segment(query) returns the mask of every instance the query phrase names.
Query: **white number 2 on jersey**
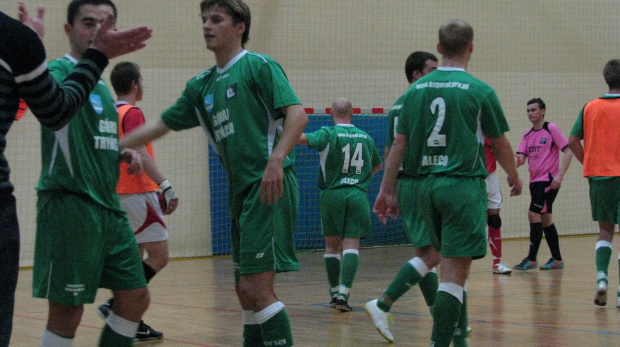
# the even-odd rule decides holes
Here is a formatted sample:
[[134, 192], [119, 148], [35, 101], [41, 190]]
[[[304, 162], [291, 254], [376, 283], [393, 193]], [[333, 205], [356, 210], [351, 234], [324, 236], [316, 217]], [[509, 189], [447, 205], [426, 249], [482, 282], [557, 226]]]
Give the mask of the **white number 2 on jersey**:
[[437, 97], [439, 98], [434, 99], [430, 106], [431, 113], [437, 116], [437, 120], [431, 133], [427, 139], [427, 147], [446, 147], [446, 135], [439, 134], [445, 120], [446, 110], [446, 105], [445, 100], [441, 97]]
[[364, 163], [363, 154], [363, 143], [356, 143], [354, 152], [352, 157], [351, 154], [351, 147], [349, 143], [341, 149], [344, 155], [344, 160], [343, 164], [342, 173], [348, 173], [350, 167], [355, 167], [355, 174], [361, 174]]

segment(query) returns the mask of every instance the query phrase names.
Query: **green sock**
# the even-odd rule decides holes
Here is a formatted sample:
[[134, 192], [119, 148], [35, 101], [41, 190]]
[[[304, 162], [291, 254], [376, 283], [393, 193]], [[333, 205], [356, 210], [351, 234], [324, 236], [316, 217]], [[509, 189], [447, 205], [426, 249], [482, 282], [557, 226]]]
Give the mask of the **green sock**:
[[134, 337], [128, 337], [121, 335], [117, 333], [113, 330], [106, 324], [102, 332], [99, 343], [99, 347], [117, 347], [134, 346]]
[[377, 304], [379, 308], [388, 313], [392, 303], [399, 299], [403, 295], [414, 285], [419, 282], [422, 278], [418, 272], [408, 261], [407, 263], [403, 265], [384, 293], [392, 302], [387, 304], [382, 298], [379, 299]]
[[467, 347], [467, 341], [466, 343], [468, 321], [467, 306], [467, 292], [463, 290], [463, 303], [461, 306], [461, 310], [458, 323], [453, 336], [453, 347]]
[[432, 313], [432, 307], [434, 304], [437, 293], [438, 285], [438, 276], [436, 272], [429, 271], [418, 283], [419, 286], [428, 307], [431, 308]]
[[294, 346], [290, 322], [288, 316], [284, 308], [275, 315], [260, 325], [262, 332], [263, 341], [265, 346]]
[[261, 326], [257, 324], [243, 324], [243, 342], [242, 347], [264, 347], [262, 335]]
[[596, 252], [596, 265], [598, 277], [597, 282], [603, 281], [608, 282], [607, 278], [608, 274], [608, 269], [612, 253], [612, 249], [609, 247], [603, 246], [601, 247], [597, 247]]
[[357, 252], [353, 252], [345, 250], [343, 254], [344, 254], [343, 258], [341, 274], [341, 284], [347, 288], [352, 288], [354, 280], [358, 267], [359, 261], [359, 257]]
[[324, 263], [327, 274], [330, 291], [331, 295], [337, 294], [337, 289], [334, 293], [333, 288], [339, 288], [341, 262], [339, 256], [340, 255], [325, 254], [324, 259]]
[[434, 321], [431, 338], [431, 345], [437, 347], [449, 347], [457, 324], [458, 323], [461, 310], [461, 303], [456, 297], [444, 291], [438, 291], [434, 306]]

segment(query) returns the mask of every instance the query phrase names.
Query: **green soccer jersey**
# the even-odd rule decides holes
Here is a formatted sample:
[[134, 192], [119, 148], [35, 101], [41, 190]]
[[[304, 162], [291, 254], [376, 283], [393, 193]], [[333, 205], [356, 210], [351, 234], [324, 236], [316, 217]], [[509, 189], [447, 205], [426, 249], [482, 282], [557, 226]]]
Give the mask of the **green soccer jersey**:
[[[177, 131], [198, 126], [202, 126], [226, 170], [230, 188], [231, 202], [236, 200], [249, 186], [261, 181], [266, 166], [272, 151], [277, 145], [283, 128], [284, 114], [279, 111], [280, 108], [300, 103], [280, 65], [268, 56], [244, 50], [223, 68], [214, 67], [190, 79], [183, 93], [176, 103], [163, 113], [162, 120], [171, 129]], [[283, 168], [290, 168], [294, 163], [294, 149], [283, 162]]]
[[[105, 207], [113, 210], [122, 211], [116, 190], [119, 174], [118, 116], [114, 101], [104, 80], [100, 80], [89, 95], [89, 102], [84, 104], [68, 124], [57, 132], [41, 126], [41, 138], [42, 168], [40, 178], [36, 189], [40, 191], [57, 190], [65, 190], [88, 196]], [[61, 82], [70, 74], [78, 60], [68, 55], [62, 58], [50, 62], [49, 67], [50, 72], [57, 81]]]
[[386, 143], [386, 147], [391, 147], [393, 143], [395, 137], [396, 127], [398, 123], [399, 115], [405, 95], [404, 94], [398, 98], [390, 110], [388, 114], [388, 130]]
[[407, 137], [408, 145], [403, 162], [404, 175], [417, 177], [432, 174], [452, 176], [487, 177], [486, 162], [484, 148], [484, 134], [491, 138], [496, 138], [509, 129], [507, 122], [495, 91], [489, 86], [471, 75], [462, 69], [442, 67], [420, 79], [407, 91], [399, 117], [397, 132]]
[[335, 126], [326, 126], [312, 133], [306, 134], [310, 147], [319, 151], [320, 159], [320, 176], [317, 185], [322, 189], [332, 189], [336, 188], [354, 186], [366, 191], [372, 176], [372, 169], [381, 163], [379, 153], [372, 138], [366, 133], [351, 124], [340, 124]]

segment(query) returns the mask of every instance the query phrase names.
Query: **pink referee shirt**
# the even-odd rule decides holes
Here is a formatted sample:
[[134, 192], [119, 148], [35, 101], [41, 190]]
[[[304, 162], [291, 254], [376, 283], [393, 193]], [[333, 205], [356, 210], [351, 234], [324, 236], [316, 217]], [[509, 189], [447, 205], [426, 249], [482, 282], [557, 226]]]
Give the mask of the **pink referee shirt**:
[[530, 183], [544, 181], [549, 181], [559, 173], [559, 152], [568, 145], [568, 141], [563, 135], [559, 127], [553, 123], [545, 122], [542, 128], [537, 130], [532, 128], [523, 133], [521, 142], [516, 153], [527, 155], [530, 175]]

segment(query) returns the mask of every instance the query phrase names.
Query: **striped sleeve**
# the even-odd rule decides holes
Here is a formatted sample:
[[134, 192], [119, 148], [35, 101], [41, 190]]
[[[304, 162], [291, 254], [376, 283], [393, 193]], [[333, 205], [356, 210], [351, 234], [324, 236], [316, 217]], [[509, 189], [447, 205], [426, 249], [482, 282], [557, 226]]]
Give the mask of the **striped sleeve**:
[[49, 73], [43, 44], [36, 33], [28, 27], [0, 12], [0, 27], [3, 31], [0, 53], [0, 95], [6, 103], [0, 110], [3, 114], [3, 118], [14, 117], [20, 97], [24, 100], [32, 112], [44, 126], [57, 130], [64, 126], [87, 99], [89, 94], [100, 78], [101, 74], [108, 63], [107, 57], [102, 53], [94, 49], [88, 49], [70, 75], [61, 83], [56, 82]]
[[25, 100], [32, 112], [44, 126], [56, 130], [64, 127], [87, 99], [90, 92], [95, 86], [108, 62], [107, 58], [100, 52], [90, 48], [85, 53], [72, 72], [61, 84], [57, 83], [49, 73], [45, 61], [30, 74], [15, 76], [20, 97]]

